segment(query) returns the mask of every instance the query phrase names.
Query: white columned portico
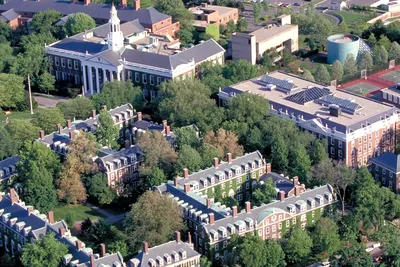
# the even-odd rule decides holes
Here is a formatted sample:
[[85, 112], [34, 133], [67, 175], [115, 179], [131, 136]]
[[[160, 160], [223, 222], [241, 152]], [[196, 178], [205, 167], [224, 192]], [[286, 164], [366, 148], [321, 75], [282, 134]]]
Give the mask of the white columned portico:
[[99, 72], [99, 68], [96, 67], [95, 70], [96, 68], [96, 85], [97, 93], [100, 93], [100, 85]]
[[92, 67], [90, 66], [88, 66], [88, 74], [89, 82], [90, 94], [93, 95], [93, 76]]
[[121, 74], [120, 71], [117, 70], [117, 80], [119, 81], [121, 80], [120, 76], [121, 78]]
[[[84, 64], [82, 67], [83, 77], [84, 87], [84, 91], [86, 91], [88, 90], [87, 78], [86, 67]], [[82, 92], [84, 93], [86, 92]]]
[[103, 83], [107, 81], [107, 74], [106, 76], [107, 69], [103, 69]]
[[113, 71], [110, 70], [109, 73], [110, 71], [110, 81], [112, 82], [114, 80]]

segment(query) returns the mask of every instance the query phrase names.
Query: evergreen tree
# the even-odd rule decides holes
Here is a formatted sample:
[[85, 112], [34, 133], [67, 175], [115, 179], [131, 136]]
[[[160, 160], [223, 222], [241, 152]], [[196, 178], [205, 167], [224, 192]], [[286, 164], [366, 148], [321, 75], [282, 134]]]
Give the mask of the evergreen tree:
[[327, 84], [331, 81], [331, 78], [329, 73], [327, 69], [324, 65], [318, 65], [315, 73], [315, 77], [317, 81]]
[[346, 58], [346, 59], [343, 66], [344, 72], [345, 73], [350, 75], [354, 75], [357, 71], [357, 66], [355, 58], [353, 54], [349, 54]]
[[359, 69], [364, 70], [364, 69], [368, 69], [372, 68], [373, 64], [373, 60], [371, 55], [370, 53], [366, 51], [361, 56], [359, 63]]
[[373, 62], [378, 65], [382, 65], [387, 63], [388, 61], [388, 53], [386, 49], [383, 45], [378, 45], [374, 48], [373, 53]]
[[390, 47], [389, 54], [389, 59], [392, 60], [396, 60], [400, 59], [400, 44], [399, 46], [398, 42], [394, 41], [394, 43], [393, 41]]
[[343, 67], [340, 61], [339, 60], [335, 60], [333, 63], [331, 71], [331, 76], [333, 80], [340, 81], [342, 80], [344, 72]]
[[315, 80], [314, 76], [312, 74], [309, 70], [305, 69], [302, 75], [303, 78], [310, 81], [314, 82]]

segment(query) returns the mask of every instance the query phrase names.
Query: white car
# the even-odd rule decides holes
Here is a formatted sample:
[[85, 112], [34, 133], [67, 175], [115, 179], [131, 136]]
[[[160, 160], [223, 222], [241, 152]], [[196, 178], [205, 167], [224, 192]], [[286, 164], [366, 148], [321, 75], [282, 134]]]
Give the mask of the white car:
[[322, 262], [317, 265], [317, 267], [330, 267], [331, 266], [329, 261], [324, 261], [326, 262]]
[[378, 248], [382, 245], [380, 243], [376, 243], [371, 246], [374, 248]]
[[374, 247], [368, 247], [368, 249], [367, 247], [365, 251], [369, 253], [373, 251], [374, 249]]

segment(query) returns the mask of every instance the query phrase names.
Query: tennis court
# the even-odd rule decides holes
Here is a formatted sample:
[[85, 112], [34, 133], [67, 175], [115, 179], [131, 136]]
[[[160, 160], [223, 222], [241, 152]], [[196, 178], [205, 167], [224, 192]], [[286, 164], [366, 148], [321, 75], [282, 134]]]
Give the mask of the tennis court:
[[371, 92], [379, 90], [380, 88], [370, 84], [364, 83], [358, 83], [349, 87], [344, 88], [344, 90], [355, 94], [364, 95], [371, 93]]
[[394, 70], [394, 71], [381, 75], [380, 77], [394, 82], [396, 83], [400, 83], [400, 70]]

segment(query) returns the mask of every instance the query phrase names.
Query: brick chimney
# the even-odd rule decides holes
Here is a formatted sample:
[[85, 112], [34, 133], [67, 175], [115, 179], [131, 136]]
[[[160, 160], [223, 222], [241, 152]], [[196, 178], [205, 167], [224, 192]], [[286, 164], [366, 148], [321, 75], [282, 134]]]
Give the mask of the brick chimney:
[[295, 194], [297, 197], [300, 196], [301, 192], [301, 187], [300, 186], [296, 186], [295, 189]]
[[281, 201], [284, 201], [285, 197], [285, 192], [283, 191], [279, 191], [278, 195], [278, 199]]
[[127, 5], [127, 0], [121, 0], [120, 3], [120, 4], [122, 7], [126, 7]]
[[107, 111], [107, 106], [105, 105], [101, 106], [103, 107], [103, 109]]
[[137, 112], [137, 121], [141, 121], [142, 119], [142, 112]]
[[266, 171], [267, 175], [269, 173], [271, 173], [272, 169], [271, 163], [267, 163], [266, 166]]
[[293, 186], [295, 186], [299, 185], [298, 176], [294, 176], [293, 179]]
[[148, 244], [145, 240], [143, 243], [143, 251], [147, 256], [148, 252]]
[[190, 232], [188, 232], [188, 243], [191, 244], [192, 242], [192, 237]]
[[70, 131], [69, 133], [69, 137], [72, 141], [73, 139], [73, 134], [74, 136], [73, 131]]
[[19, 201], [19, 198], [17, 194], [16, 193], [14, 188], [11, 188], [10, 191], [10, 196], [11, 204], [13, 204]]
[[236, 206], [232, 207], [232, 217], [235, 218], [237, 217], [238, 212], [238, 208], [239, 207]]
[[214, 215], [214, 213], [209, 213], [209, 223], [210, 225], [214, 225], [215, 220]]
[[106, 247], [104, 243], [101, 243], [100, 246], [100, 257], [104, 257], [106, 254]]
[[187, 168], [184, 168], [183, 171], [184, 178], [187, 179], [189, 174], [189, 172]]
[[251, 209], [251, 204], [248, 200], [246, 203], [245, 201], [245, 207], [246, 213], [250, 213]]
[[165, 131], [165, 135], [168, 136], [170, 135], [170, 126], [166, 126]]
[[71, 128], [72, 124], [71, 125], [71, 121], [69, 118], [67, 121], [67, 128]]
[[232, 163], [232, 154], [231, 153], [227, 153], [227, 161], [228, 163]]
[[181, 235], [179, 231], [176, 231], [175, 234], [175, 241], [178, 243], [182, 242], [181, 241]]
[[212, 205], [212, 199], [208, 198], [207, 199], [207, 206], [209, 209]]
[[175, 177], [174, 180], [174, 186], [178, 186], [179, 182], [177, 181], [179, 181], [179, 177]]
[[79, 239], [77, 240], [76, 240], [75, 244], [76, 248], [78, 251], [82, 249], [82, 243]]
[[58, 232], [60, 233], [58, 234], [62, 237], [64, 237], [65, 233], [65, 228], [64, 227], [60, 227]]
[[84, 0], [84, 5], [89, 5], [90, 4], [90, 0]]
[[57, 124], [57, 126], [59, 134], [62, 134], [62, 128], [61, 124]]
[[97, 267], [95, 265], [95, 261], [93, 253], [91, 256], [90, 254], [90, 267]]
[[41, 130], [40, 131], [40, 139], [44, 139], [45, 134], [43, 129]]
[[49, 211], [48, 214], [48, 220], [50, 224], [54, 224], [54, 215], [53, 211]]
[[184, 192], [186, 193], [190, 192], [190, 184], [185, 184], [184, 187]]
[[213, 160], [214, 168], [218, 168], [219, 163], [218, 158], [213, 158]]
[[134, 2], [133, 8], [134, 6], [134, 10], [136, 10], [140, 9], [140, 4], [141, 4], [140, 0], [134, 0], [133, 4]]
[[92, 110], [92, 118], [95, 119], [96, 117], [96, 110]]

